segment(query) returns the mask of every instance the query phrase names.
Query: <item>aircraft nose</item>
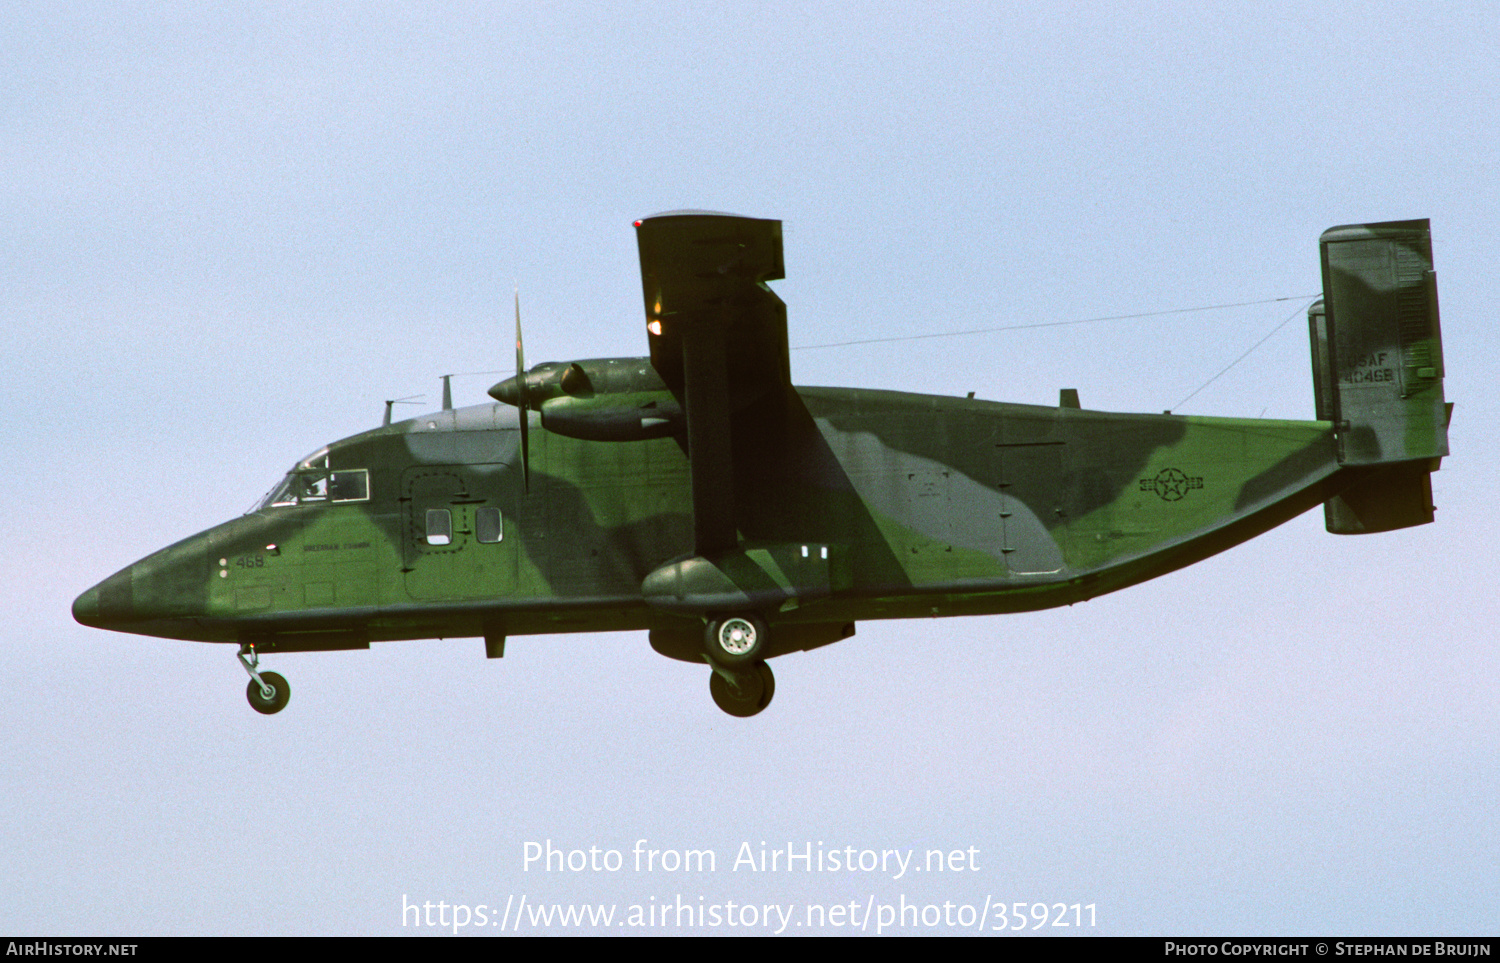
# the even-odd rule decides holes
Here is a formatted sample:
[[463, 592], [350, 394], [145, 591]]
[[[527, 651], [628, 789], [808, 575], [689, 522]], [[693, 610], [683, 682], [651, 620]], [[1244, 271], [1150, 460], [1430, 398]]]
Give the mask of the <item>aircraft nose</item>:
[[128, 566], [86, 591], [75, 600], [72, 609], [75, 620], [87, 626], [135, 633], [175, 637], [207, 612], [208, 559], [201, 539], [193, 538], [157, 552]]
[[72, 604], [72, 614], [76, 622], [87, 626], [96, 627], [99, 609], [97, 588], [90, 588], [80, 595]]
[[97, 627], [96, 622], [98, 615], [98, 593], [97, 588], [90, 588], [80, 595], [72, 604], [72, 614], [75, 620], [83, 625]]
[[72, 612], [76, 621], [89, 627], [106, 628], [135, 617], [133, 566], [128, 566], [81, 594], [73, 603]]

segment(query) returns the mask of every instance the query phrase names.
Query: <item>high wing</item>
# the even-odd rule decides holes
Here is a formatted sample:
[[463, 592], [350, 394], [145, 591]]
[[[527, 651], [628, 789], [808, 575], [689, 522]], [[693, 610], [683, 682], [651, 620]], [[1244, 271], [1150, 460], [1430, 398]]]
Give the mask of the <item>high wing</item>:
[[784, 278], [781, 222], [705, 212], [670, 212], [636, 221], [652, 365], [684, 409], [694, 510], [695, 552], [709, 558], [739, 547], [734, 486], [734, 433], [730, 417], [768, 394], [790, 391], [785, 305], [765, 282]]

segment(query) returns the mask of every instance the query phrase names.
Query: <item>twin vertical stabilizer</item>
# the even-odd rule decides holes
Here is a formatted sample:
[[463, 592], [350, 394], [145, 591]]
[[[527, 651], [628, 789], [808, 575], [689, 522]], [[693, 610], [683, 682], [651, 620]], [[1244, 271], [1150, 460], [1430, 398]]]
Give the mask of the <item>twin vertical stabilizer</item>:
[[1354, 484], [1324, 505], [1328, 531], [1343, 534], [1379, 532], [1433, 521], [1430, 474], [1448, 452], [1447, 427], [1451, 408], [1443, 398], [1443, 367], [1436, 282], [1432, 261], [1429, 221], [1421, 220], [1334, 227], [1320, 237], [1324, 297], [1308, 310], [1318, 419], [1334, 423], [1340, 464], [1357, 473]]

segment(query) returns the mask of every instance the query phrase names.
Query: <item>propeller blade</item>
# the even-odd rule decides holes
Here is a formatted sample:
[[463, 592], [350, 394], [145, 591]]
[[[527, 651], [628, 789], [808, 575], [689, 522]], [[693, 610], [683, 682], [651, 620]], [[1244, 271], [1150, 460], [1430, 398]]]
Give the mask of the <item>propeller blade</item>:
[[517, 406], [519, 410], [520, 441], [523, 476], [523, 491], [529, 494], [529, 404], [527, 383], [525, 369], [518, 287], [515, 293], [515, 314]]

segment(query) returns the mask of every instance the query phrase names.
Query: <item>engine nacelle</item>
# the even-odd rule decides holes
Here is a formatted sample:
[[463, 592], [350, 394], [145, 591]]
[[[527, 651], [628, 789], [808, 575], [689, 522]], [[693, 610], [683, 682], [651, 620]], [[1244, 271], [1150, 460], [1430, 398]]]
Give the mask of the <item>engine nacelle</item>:
[[645, 357], [632, 359], [594, 359], [568, 363], [548, 362], [494, 385], [488, 393], [499, 401], [521, 407], [523, 388], [525, 407], [539, 410], [544, 429], [564, 436], [597, 441], [635, 441], [668, 436], [683, 429], [682, 409]]

